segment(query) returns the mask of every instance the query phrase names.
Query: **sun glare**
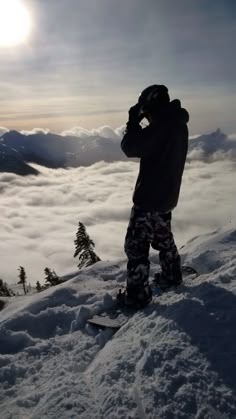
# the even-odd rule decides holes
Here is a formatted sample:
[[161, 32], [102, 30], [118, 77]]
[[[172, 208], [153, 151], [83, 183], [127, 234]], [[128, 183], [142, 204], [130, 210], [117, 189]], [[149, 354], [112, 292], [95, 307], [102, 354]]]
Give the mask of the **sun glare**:
[[0, 0], [0, 47], [8, 47], [16, 45], [25, 42], [30, 32], [32, 23], [30, 14], [22, 0]]

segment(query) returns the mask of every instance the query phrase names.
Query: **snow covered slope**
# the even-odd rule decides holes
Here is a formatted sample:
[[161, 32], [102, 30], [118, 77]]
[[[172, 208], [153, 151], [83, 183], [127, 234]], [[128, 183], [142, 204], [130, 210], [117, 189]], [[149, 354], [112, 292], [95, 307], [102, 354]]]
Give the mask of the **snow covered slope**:
[[[11, 298], [1, 312], [0, 331], [0, 381], [1, 385], [0, 400], [1, 417], [5, 419], [81, 418], [138, 419], [236, 419], [236, 336], [235, 332], [236, 316], [236, 229], [217, 231], [206, 236], [193, 238], [182, 250], [183, 261], [195, 267], [201, 275], [178, 289], [154, 298], [153, 303], [129, 317], [128, 322], [115, 334], [110, 330], [100, 330], [85, 322], [88, 318], [112, 307], [112, 296], [125, 280], [125, 261], [115, 264], [100, 262], [92, 267], [80, 272], [66, 283], [33, 296]], [[157, 269], [157, 258], [153, 256], [151, 268], [151, 277]]]

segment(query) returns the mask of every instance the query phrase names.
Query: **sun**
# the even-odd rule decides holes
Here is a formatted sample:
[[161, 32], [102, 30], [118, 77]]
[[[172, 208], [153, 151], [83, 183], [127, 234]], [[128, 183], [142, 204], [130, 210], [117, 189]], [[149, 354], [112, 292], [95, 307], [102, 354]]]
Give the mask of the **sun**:
[[0, 0], [0, 47], [11, 47], [26, 41], [31, 29], [32, 23], [31, 17], [29, 12], [27, 8], [22, 0]]

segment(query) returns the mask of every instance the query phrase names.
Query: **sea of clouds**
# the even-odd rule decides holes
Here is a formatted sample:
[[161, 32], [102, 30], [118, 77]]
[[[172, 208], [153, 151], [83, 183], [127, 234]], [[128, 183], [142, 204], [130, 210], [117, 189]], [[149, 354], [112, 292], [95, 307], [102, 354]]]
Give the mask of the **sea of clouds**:
[[[132, 194], [139, 167], [137, 162], [128, 160], [111, 163], [98, 162], [92, 166], [69, 169], [50, 169], [39, 167], [40, 175], [23, 177], [8, 173], [0, 173], [0, 189], [1, 193], [0, 212], [0, 231], [1, 235], [0, 248], [1, 261], [0, 278], [10, 283], [17, 282], [19, 266], [25, 266], [28, 282], [34, 285], [37, 280], [44, 282], [44, 267], [54, 268], [59, 276], [77, 270], [77, 260], [73, 258], [75, 237], [79, 220], [85, 224], [89, 234], [95, 243], [95, 251], [103, 261], [125, 259], [123, 244], [132, 204]], [[235, 209], [236, 199], [235, 170], [236, 163], [228, 154], [228, 158], [207, 162], [203, 159], [188, 160], [184, 174], [179, 204], [173, 213], [173, 229], [177, 244], [180, 248], [188, 240], [195, 236], [227, 225], [234, 226], [236, 221]], [[121, 135], [114, 131], [114, 135]]]

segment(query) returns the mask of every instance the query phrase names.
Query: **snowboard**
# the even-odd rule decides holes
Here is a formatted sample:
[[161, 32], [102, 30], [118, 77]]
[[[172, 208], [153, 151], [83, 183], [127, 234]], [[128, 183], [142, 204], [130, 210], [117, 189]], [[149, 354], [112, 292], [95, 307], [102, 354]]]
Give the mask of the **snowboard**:
[[97, 315], [92, 318], [87, 320], [87, 322], [91, 324], [99, 327], [103, 329], [108, 328], [115, 329], [113, 330], [118, 330], [126, 321], [126, 319], [122, 321], [117, 318], [112, 318], [105, 315], [106, 316], [101, 315]]
[[[104, 329], [109, 328], [114, 330], [114, 332], [120, 329], [137, 310], [133, 307], [120, 306], [116, 300], [114, 300], [114, 307], [108, 311], [95, 316], [87, 320], [88, 323], [93, 325], [99, 328]], [[191, 280], [195, 278], [199, 275], [197, 271], [193, 268], [189, 266], [184, 265], [182, 268], [183, 280], [183, 284], [185, 284], [187, 279]], [[159, 289], [157, 295], [155, 291], [155, 299], [160, 297], [163, 293], [167, 293], [170, 290], [174, 291], [172, 287], [168, 290], [163, 292]], [[155, 282], [155, 275], [153, 280], [150, 284], [151, 288], [156, 291], [158, 287]], [[175, 288], [180, 288], [182, 284], [180, 286]]]

